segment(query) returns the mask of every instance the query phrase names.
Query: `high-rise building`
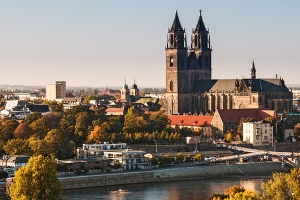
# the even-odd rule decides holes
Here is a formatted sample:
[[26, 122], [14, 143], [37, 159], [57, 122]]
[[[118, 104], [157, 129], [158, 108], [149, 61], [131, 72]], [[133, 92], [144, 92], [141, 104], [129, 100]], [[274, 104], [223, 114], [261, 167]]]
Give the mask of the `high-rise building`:
[[62, 99], [66, 97], [66, 81], [56, 81], [55, 84], [47, 84], [46, 87], [46, 99], [51, 100]]

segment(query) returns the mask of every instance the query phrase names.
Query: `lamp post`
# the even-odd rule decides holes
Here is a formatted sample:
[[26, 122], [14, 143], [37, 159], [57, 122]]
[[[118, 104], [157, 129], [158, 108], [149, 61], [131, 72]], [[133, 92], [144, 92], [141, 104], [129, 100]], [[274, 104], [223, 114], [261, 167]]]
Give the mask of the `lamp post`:
[[276, 143], [277, 141], [275, 137], [272, 137], [272, 146], [275, 153], [276, 151]]
[[195, 136], [194, 138], [196, 141], [196, 145], [195, 152], [198, 152], [198, 140]]
[[156, 148], [156, 152], [155, 150], [156, 154], [158, 150], [157, 149], [157, 140], [153, 139], [153, 142], [154, 140], [156, 147], [155, 145]]

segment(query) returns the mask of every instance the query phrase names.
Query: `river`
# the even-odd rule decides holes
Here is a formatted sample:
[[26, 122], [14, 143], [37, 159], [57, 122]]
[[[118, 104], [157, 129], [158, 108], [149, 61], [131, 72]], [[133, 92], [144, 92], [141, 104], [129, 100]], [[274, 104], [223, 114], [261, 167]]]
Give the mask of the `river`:
[[235, 176], [227, 178], [219, 179], [208, 179], [188, 180], [156, 183], [138, 184], [104, 187], [91, 188], [71, 190], [65, 190], [62, 195], [62, 197], [68, 200], [154, 200], [186, 200], [184, 199], [193, 200], [209, 200], [214, 193], [223, 193], [224, 189], [234, 185], [239, 185], [247, 189], [261, 191], [260, 185], [264, 181], [270, 180], [271, 176]]

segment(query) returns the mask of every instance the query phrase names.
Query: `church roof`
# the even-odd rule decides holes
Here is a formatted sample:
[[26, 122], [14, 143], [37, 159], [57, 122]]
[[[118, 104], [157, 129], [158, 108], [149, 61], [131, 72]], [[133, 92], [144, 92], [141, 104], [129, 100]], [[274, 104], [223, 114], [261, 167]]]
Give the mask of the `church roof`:
[[[193, 88], [193, 92], [210, 92], [208, 91], [215, 92], [220, 92], [222, 91], [227, 92], [231, 91], [231, 92], [235, 90], [235, 83], [236, 79], [215, 79], [211, 80], [196, 80]], [[252, 91], [258, 91], [279, 92], [288, 92], [289, 90], [284, 83], [282, 79], [241, 79], [240, 82], [243, 80], [247, 87], [250, 87], [251, 84]]]
[[204, 32], [206, 32], [206, 28], [203, 21], [201, 13], [201, 12], [200, 10], [200, 14], [197, 25], [196, 26], [195, 31]]
[[183, 29], [179, 20], [178, 14], [176, 10], [175, 16], [171, 29], [171, 31], [183, 30]]

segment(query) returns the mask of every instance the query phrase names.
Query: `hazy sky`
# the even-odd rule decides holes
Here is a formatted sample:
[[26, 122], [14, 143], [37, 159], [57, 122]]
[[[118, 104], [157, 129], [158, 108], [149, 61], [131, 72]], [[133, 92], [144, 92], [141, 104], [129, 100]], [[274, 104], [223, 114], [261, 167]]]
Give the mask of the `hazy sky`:
[[250, 78], [250, 69], [254, 59], [258, 78], [275, 78], [275, 74], [283, 78], [287, 84], [299, 84], [300, 70], [300, 0], [253, 0], [249, 1], [231, 0], [209, 0], [205, 1], [195, 0], [106, 0], [52, 0], [46, 1], [20, 0], [8, 1], [0, 0], [0, 84], [44, 85], [53, 83], [57, 80], [67, 80], [67, 86], [122, 87], [125, 78], [130, 87], [133, 83], [135, 78], [138, 87], [165, 87], [165, 50], [168, 27], [170, 29], [177, 9], [181, 24], [186, 29], [188, 45], [190, 45], [191, 29], [195, 28], [201, 9], [205, 25], [209, 28], [213, 50], [212, 57], [212, 79]]

